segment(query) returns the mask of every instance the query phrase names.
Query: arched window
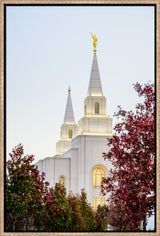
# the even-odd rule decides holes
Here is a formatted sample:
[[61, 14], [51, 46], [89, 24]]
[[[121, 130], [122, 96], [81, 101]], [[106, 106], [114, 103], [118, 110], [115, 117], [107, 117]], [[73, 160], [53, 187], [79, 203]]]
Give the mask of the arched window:
[[105, 173], [103, 169], [101, 168], [96, 168], [93, 172], [93, 186], [94, 188], [98, 188], [101, 187], [101, 182], [103, 177], [105, 177]]
[[69, 129], [69, 139], [73, 138], [72, 137], [72, 129]]
[[59, 179], [60, 186], [61, 185], [63, 185], [64, 187], [65, 183], [65, 177], [64, 176], [60, 176]]
[[97, 101], [95, 104], [95, 113], [98, 114], [99, 114], [99, 103]]
[[86, 105], [85, 103], [84, 110], [85, 116], [86, 114], [86, 107], [87, 109]]

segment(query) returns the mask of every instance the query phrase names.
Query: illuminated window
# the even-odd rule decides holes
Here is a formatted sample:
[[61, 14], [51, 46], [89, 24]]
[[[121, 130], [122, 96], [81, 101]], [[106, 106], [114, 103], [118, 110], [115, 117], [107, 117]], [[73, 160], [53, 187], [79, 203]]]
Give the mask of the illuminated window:
[[84, 108], [85, 116], [86, 114], [86, 106], [85, 104]]
[[105, 198], [93, 198], [93, 209], [97, 209], [98, 205], [102, 206], [105, 205]]
[[104, 170], [100, 168], [96, 168], [93, 172], [93, 186], [94, 188], [101, 187], [101, 182], [103, 177], [105, 177], [105, 175]]
[[72, 137], [72, 129], [70, 129], [69, 132], [69, 139], [73, 138]]
[[97, 101], [95, 104], [95, 113], [98, 114], [99, 114], [99, 103]]
[[59, 178], [59, 182], [61, 185], [65, 185], [65, 180], [64, 176], [60, 176]]

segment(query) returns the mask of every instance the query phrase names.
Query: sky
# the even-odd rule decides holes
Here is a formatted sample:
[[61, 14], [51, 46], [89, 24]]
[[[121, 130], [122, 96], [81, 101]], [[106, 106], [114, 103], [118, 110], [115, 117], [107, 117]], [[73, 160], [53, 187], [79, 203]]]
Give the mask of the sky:
[[[64, 115], [67, 99], [69, 85], [70, 85], [73, 108], [76, 122], [84, 115], [84, 100], [87, 95], [89, 81], [93, 57], [93, 42], [90, 32], [93, 32], [98, 37], [97, 54], [103, 92], [107, 100], [107, 115], [113, 116], [119, 105], [128, 110], [135, 108], [136, 103], [140, 101], [136, 93], [133, 88], [133, 84], [137, 82], [143, 83], [154, 82], [154, 11], [153, 7], [106, 7], [98, 6], [87, 7], [71, 6], [49, 7], [42, 6], [36, 7], [12, 6], [7, 8], [7, 21], [6, 25], [7, 41], [7, 151], [7, 155], [17, 144], [22, 143], [26, 154], [34, 154], [36, 160], [55, 155], [56, 151], [56, 143], [60, 137], [60, 127], [63, 123]], [[117, 121], [115, 117], [113, 120], [113, 128]]]
[[98, 39], [97, 50], [97, 56], [103, 92], [106, 99], [107, 115], [113, 117], [113, 128], [117, 121], [113, 116], [119, 105], [128, 110], [134, 110], [137, 103], [141, 101], [132, 87], [134, 83], [139, 82], [143, 84], [149, 82], [154, 82], [154, 7], [131, 6], [127, 7], [121, 6], [46, 6], [7, 6], [7, 13], [6, 26], [7, 42], [6, 46], [7, 58], [6, 64], [7, 68], [6, 84], [7, 86], [7, 128], [7, 156], [17, 144], [21, 143], [24, 147], [25, 154], [34, 154], [36, 161], [46, 157], [53, 157], [56, 153], [56, 143], [60, 138], [60, 127], [63, 123], [69, 85], [70, 87], [74, 114], [76, 122], [84, 115], [84, 100], [87, 95], [89, 81], [93, 57], [93, 40], [90, 33], [96, 34]]

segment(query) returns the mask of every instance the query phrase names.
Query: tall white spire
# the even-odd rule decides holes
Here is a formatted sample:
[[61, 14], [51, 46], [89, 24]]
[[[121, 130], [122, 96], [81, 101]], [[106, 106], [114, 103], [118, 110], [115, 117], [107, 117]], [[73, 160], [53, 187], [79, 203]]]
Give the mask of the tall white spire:
[[79, 120], [78, 125], [78, 132], [81, 136], [81, 134], [86, 135], [92, 135], [111, 136], [112, 134], [112, 118], [109, 117], [109, 115], [106, 115], [106, 99], [104, 95], [103, 94], [100, 76], [97, 59], [96, 53], [97, 49], [96, 50], [97, 43], [97, 39], [96, 35], [91, 34], [93, 39], [94, 53], [93, 57], [93, 61], [91, 70], [90, 79], [89, 83], [87, 96], [84, 101], [84, 116]]
[[98, 65], [96, 53], [94, 53], [93, 61], [92, 66], [90, 78], [88, 90], [87, 96], [103, 96], [102, 87], [101, 83], [99, 70]]
[[64, 124], [75, 124], [75, 122], [73, 110], [71, 98], [71, 92], [70, 87], [69, 85], [68, 93], [68, 97], [66, 107], [64, 119]]

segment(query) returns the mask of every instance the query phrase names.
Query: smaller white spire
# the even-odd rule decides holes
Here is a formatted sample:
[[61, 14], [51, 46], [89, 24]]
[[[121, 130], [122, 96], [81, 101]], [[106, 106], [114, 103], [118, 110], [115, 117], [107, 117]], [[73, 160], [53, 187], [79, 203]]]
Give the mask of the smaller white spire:
[[64, 119], [64, 124], [75, 124], [75, 122], [73, 110], [71, 98], [71, 90], [69, 85], [68, 93], [68, 97], [66, 107]]

